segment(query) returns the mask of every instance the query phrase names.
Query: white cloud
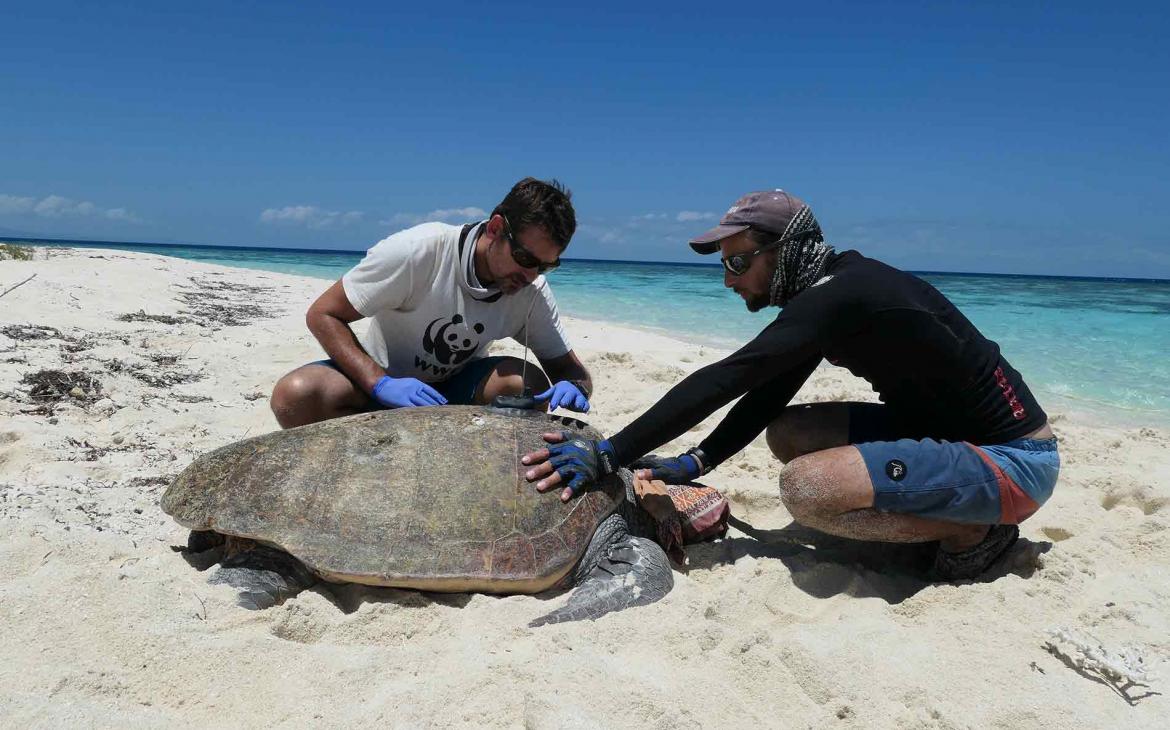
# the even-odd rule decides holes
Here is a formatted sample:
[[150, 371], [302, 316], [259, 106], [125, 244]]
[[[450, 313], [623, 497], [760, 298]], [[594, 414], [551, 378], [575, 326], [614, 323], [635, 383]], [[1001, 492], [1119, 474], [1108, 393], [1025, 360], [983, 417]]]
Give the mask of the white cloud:
[[299, 225], [316, 229], [346, 226], [361, 221], [365, 214], [360, 211], [332, 211], [313, 206], [300, 205], [265, 209], [260, 215], [259, 220], [264, 223], [273, 224]]
[[437, 222], [460, 223], [485, 219], [488, 214], [484, 209], [472, 206], [466, 207], [436, 209], [424, 214], [408, 213], [399, 213], [387, 219], [378, 221], [381, 226], [406, 227], [420, 224], [426, 222]]
[[675, 218], [679, 222], [691, 222], [708, 220], [712, 220], [716, 218], [716, 214], [708, 212], [686, 211], [680, 211]]
[[0, 214], [11, 214], [26, 213], [32, 210], [36, 203], [35, 199], [31, 197], [21, 197], [3, 194], [0, 194]]
[[137, 221], [138, 219], [130, 213], [124, 208], [115, 208], [106, 210], [104, 214], [106, 218], [113, 220]]
[[695, 227], [696, 222], [715, 220], [719, 217], [716, 213], [683, 210], [676, 213], [649, 213], [635, 214], [619, 220], [583, 222], [578, 228], [578, 235], [594, 239], [605, 245], [626, 245], [635, 247], [672, 246], [691, 237], [699, 232]]
[[140, 219], [125, 208], [102, 208], [89, 201], [77, 201], [70, 198], [54, 194], [39, 199], [32, 197], [0, 194], [0, 214], [30, 214], [44, 218], [91, 217], [103, 217], [108, 219], [129, 222], [140, 222]]

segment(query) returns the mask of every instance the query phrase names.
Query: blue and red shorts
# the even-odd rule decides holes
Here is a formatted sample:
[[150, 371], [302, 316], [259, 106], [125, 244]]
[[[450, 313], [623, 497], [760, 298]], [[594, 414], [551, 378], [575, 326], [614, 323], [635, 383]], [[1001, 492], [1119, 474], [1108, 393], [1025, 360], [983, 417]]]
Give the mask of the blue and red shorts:
[[874, 508], [880, 511], [910, 514], [927, 518], [974, 524], [1018, 524], [1034, 513], [1052, 494], [1058, 477], [1060, 462], [1056, 439], [1017, 439], [999, 444], [977, 446], [967, 442], [905, 437], [899, 438], [885, 407], [874, 404], [850, 404], [850, 441], [861, 453], [874, 489]]

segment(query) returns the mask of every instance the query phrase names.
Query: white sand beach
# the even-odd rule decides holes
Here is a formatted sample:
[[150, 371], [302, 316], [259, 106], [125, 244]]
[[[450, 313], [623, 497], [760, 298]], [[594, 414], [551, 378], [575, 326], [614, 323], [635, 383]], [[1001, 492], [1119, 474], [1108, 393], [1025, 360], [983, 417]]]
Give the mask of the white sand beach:
[[[32, 261], [0, 261], [0, 291], [36, 274], [0, 301], [0, 727], [522, 727], [1165, 728], [1170, 701], [1170, 430], [1113, 426], [1049, 408], [1065, 465], [1053, 499], [1021, 527], [1023, 538], [984, 581], [954, 585], [928, 585], [895, 569], [918, 555], [913, 548], [875, 546], [828, 538], [791, 525], [775, 486], [780, 468], [761, 439], [705, 479], [730, 497], [733, 515], [755, 529], [689, 548], [690, 566], [675, 573], [675, 589], [660, 602], [584, 622], [527, 628], [565, 596], [446, 595], [350, 586], [312, 589], [273, 609], [252, 613], [236, 606], [232, 589], [212, 585], [172, 547], [185, 545], [187, 533], [159, 510], [159, 498], [169, 481], [198, 455], [235, 440], [277, 429], [266, 399], [278, 376], [322, 354], [304, 324], [304, 312], [325, 281], [110, 250], [40, 250]], [[683, 375], [724, 354], [644, 332], [569, 317], [566, 329], [597, 383], [589, 423], [611, 434], [649, 406]], [[828, 366], [817, 371], [796, 400], [873, 400], [867, 384]], [[84, 373], [93, 381], [58, 403], [34, 397], [35, 375], [47, 370]], [[1145, 686], [1128, 686], [1087, 658], [1097, 645], [1149, 673]], [[673, 454], [697, 443], [719, 420], [716, 416], [661, 451]], [[1046, 647], [1056, 630], [1089, 644], [1087, 653], [1065, 639]], [[511, 342], [499, 351], [521, 354]]]

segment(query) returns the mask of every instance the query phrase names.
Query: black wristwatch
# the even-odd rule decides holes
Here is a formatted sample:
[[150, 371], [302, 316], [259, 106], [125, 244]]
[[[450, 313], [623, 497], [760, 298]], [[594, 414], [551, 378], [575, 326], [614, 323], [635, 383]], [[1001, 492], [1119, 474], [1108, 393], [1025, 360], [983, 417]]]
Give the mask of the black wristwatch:
[[710, 473], [714, 467], [711, 463], [709, 457], [698, 447], [693, 447], [684, 453], [693, 457], [698, 464], [700, 469], [700, 476]]
[[592, 396], [592, 390], [587, 381], [581, 380], [569, 380], [566, 381], [573, 385], [584, 394], [587, 399]]

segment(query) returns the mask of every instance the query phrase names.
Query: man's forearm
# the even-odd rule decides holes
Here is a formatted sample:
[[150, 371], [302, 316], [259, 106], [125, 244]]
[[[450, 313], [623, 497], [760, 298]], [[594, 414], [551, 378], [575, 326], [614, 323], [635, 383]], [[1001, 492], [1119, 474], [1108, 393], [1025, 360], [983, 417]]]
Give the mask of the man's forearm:
[[311, 311], [306, 318], [308, 328], [329, 356], [345, 374], [351, 378], [364, 392], [370, 393], [375, 383], [385, 374], [385, 370], [367, 354], [358, 342], [349, 324], [332, 315]]

